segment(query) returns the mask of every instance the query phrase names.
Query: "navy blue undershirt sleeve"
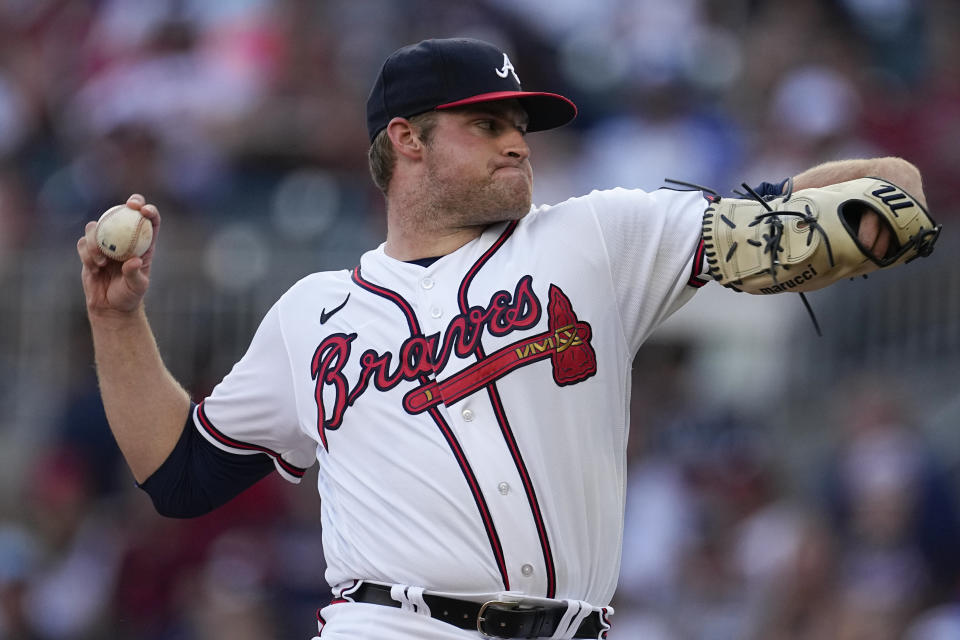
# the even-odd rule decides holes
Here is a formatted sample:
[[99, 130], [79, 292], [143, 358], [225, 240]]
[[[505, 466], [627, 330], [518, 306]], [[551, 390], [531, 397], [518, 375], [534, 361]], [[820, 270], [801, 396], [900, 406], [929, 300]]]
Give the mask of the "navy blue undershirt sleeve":
[[783, 190], [788, 180], [789, 179], [785, 179], [777, 183], [763, 182], [754, 188], [754, 190], [760, 197], [778, 196], [783, 195]]
[[226, 452], [213, 445], [202, 436], [193, 424], [193, 404], [183, 431], [173, 451], [157, 470], [139, 486], [150, 495], [157, 512], [166, 517], [187, 518], [203, 515], [224, 504], [269, 474], [275, 467], [270, 457], [261, 453], [244, 455]]

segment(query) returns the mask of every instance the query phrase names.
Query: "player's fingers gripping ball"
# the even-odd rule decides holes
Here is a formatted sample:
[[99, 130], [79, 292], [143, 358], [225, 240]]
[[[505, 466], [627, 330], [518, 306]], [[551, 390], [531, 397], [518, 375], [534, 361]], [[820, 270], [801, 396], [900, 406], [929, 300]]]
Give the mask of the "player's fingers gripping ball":
[[103, 254], [112, 259], [119, 261], [124, 261], [136, 256], [142, 256], [150, 246], [153, 236], [152, 222], [137, 210], [128, 207], [124, 205], [117, 205], [104, 212], [98, 220], [96, 230], [96, 240], [98, 247]]

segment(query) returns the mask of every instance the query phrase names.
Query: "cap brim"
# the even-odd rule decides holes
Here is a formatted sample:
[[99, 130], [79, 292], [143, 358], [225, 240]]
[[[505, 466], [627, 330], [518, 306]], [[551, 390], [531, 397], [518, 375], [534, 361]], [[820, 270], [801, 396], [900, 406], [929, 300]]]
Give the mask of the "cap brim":
[[573, 102], [565, 97], [558, 94], [543, 92], [508, 91], [480, 94], [452, 102], [439, 105], [435, 108], [440, 110], [482, 103], [513, 99], [518, 100], [529, 116], [527, 131], [531, 132], [547, 130], [565, 125], [574, 119], [577, 114], [577, 108]]

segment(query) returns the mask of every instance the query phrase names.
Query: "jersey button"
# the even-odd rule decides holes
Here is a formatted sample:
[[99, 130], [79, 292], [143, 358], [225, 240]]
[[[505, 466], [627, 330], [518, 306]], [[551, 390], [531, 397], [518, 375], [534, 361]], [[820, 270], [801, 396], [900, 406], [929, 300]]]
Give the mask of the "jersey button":
[[464, 409], [462, 412], [462, 416], [464, 420], [468, 422], [473, 420], [474, 418], [474, 413], [469, 409]]
[[421, 281], [421, 285], [423, 289], [427, 290], [432, 289], [435, 283], [433, 279], [428, 277], [424, 277]]
[[442, 314], [442, 309], [439, 307], [433, 307], [430, 312], [432, 317], [435, 319], [441, 318]]
[[505, 496], [509, 493], [510, 489], [510, 485], [506, 482], [500, 482], [497, 487], [500, 494]]
[[532, 576], [534, 569], [531, 564], [524, 564], [521, 568], [521, 572], [523, 576], [528, 577]]

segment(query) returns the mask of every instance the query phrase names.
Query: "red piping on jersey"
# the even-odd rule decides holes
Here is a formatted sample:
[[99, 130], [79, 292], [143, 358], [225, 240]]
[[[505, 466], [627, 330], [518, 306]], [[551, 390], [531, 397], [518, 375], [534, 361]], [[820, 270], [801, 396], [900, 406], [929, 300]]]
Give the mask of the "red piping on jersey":
[[518, 224], [516, 220], [507, 225], [505, 229], [497, 239], [472, 266], [465, 276], [460, 286], [458, 294], [458, 300], [461, 312], [466, 312], [469, 307], [467, 300], [467, 290], [474, 277], [494, 253], [502, 246], [515, 230]]
[[[459, 443], [438, 409], [434, 407], [429, 412], [440, 430], [458, 463], [472, 493], [483, 523], [500, 572], [504, 589], [510, 590], [509, 581], [501, 542], [487, 504], [475, 475]], [[403, 297], [391, 290], [373, 284], [363, 278], [359, 265], [353, 270], [352, 279], [358, 286], [395, 304], [405, 314], [412, 337], [422, 333], [412, 307]], [[429, 382], [430, 378], [426, 375], [420, 375], [421, 383]]]
[[[487, 387], [489, 397], [502, 434], [512, 456], [524, 488], [540, 541], [545, 564], [547, 583], [546, 598], [554, 598], [556, 591], [556, 572], [550, 543], [543, 517], [534, 488], [505, 411], [495, 383], [491, 382]], [[486, 263], [514, 232], [518, 223], [515, 221], [510, 223], [495, 242], [475, 263], [469, 270], [461, 283], [458, 294], [458, 302], [461, 313], [466, 313], [469, 308], [467, 292], [475, 276]], [[476, 352], [479, 361], [486, 357], [480, 340]]]
[[204, 429], [218, 441], [232, 448], [262, 452], [272, 457], [286, 472], [295, 477], [301, 478], [305, 475], [306, 469], [300, 468], [293, 465], [283, 459], [281, 454], [268, 448], [244, 442], [230, 438], [216, 428], [206, 414], [203, 400], [198, 406], [197, 414]]
[[705, 250], [703, 237], [701, 237], [693, 258], [690, 276], [687, 285], [697, 288], [703, 287], [709, 282], [698, 278], [703, 272], [703, 263]]
[[351, 596], [359, 588], [361, 581], [358, 579], [354, 579], [351, 585], [340, 590], [338, 596], [331, 601], [331, 604], [335, 604], [351, 602], [355, 602]]
[[510, 450], [524, 487], [538, 533], [544, 558], [547, 575], [547, 585], [546, 598], [554, 598], [556, 593], [556, 573], [550, 544], [542, 514], [530, 477], [520, 452], [502, 404], [496, 384], [492, 383], [488, 387], [488, 393], [503, 436]]
[[600, 637], [604, 639], [608, 638], [608, 632], [611, 627], [611, 624], [609, 620], [609, 616], [607, 607], [603, 607], [601, 610], [601, 618], [603, 622], [608, 628], [603, 630]]
[[404, 314], [407, 321], [409, 330], [412, 336], [419, 335], [422, 333], [412, 307], [401, 296], [395, 292], [386, 288], [381, 287], [363, 279], [359, 264], [354, 270], [352, 276], [352, 280], [361, 287], [394, 303]]
[[459, 464], [464, 475], [468, 482], [487, 530], [492, 549], [495, 555], [505, 589], [510, 590], [509, 580], [501, 543], [494, 523], [487, 504], [475, 476], [456, 438], [443, 418], [438, 408], [434, 407], [428, 411], [440, 429]]

